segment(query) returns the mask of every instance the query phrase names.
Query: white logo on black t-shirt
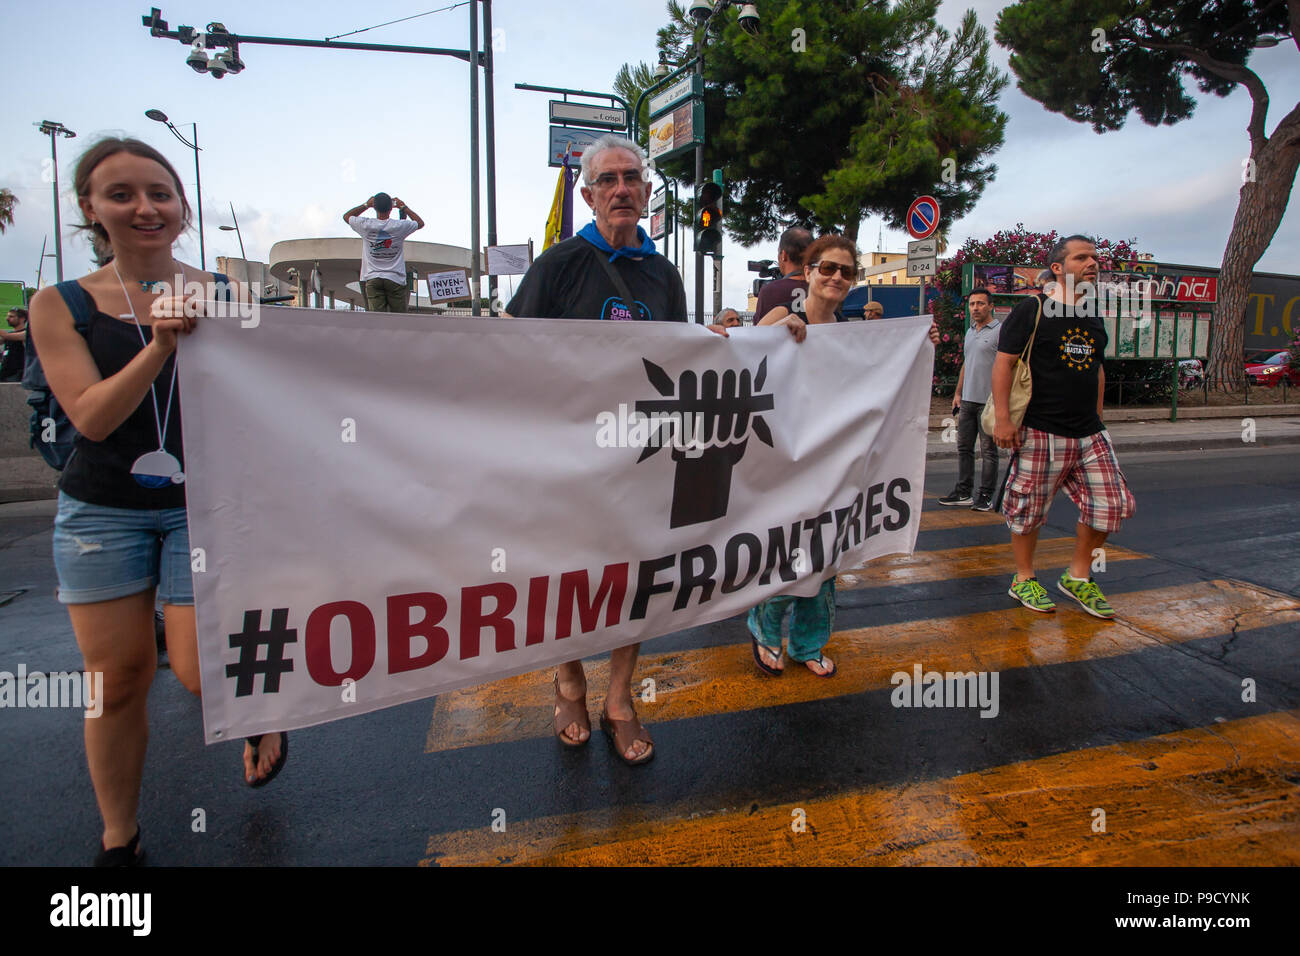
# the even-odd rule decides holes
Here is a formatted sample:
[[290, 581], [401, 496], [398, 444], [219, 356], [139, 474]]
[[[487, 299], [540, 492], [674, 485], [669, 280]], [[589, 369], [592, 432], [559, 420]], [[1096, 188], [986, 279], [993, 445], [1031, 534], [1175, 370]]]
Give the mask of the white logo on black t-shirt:
[[1095, 339], [1091, 333], [1079, 327], [1075, 327], [1062, 332], [1060, 346], [1060, 357], [1071, 370], [1086, 371], [1092, 366], [1096, 350]]

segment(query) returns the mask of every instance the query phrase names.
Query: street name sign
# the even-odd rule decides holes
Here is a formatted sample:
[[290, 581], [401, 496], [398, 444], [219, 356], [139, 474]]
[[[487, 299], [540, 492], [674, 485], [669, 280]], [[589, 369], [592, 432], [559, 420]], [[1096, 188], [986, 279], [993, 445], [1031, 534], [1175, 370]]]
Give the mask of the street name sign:
[[650, 98], [649, 105], [649, 112], [652, 119], [657, 117], [685, 99], [702, 94], [702, 83], [700, 77], [693, 73], [679, 79], [664, 90]]
[[582, 104], [559, 101], [549, 101], [551, 122], [568, 123], [575, 123], [581, 126], [595, 127], [618, 130], [625, 130], [627, 126], [627, 110], [617, 107]]

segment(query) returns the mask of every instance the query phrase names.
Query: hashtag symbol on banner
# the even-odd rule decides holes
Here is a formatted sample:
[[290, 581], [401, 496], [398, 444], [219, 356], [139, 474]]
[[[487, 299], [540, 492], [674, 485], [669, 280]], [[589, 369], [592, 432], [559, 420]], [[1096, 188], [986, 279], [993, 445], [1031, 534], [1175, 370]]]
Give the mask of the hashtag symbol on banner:
[[[261, 630], [262, 610], [245, 610], [242, 632], [229, 635], [230, 648], [239, 650], [238, 662], [226, 665], [226, 676], [236, 678], [236, 698], [253, 694], [256, 674], [264, 674], [263, 693], [275, 693], [279, 691], [281, 674], [294, 670], [293, 661], [284, 658], [285, 645], [297, 642], [297, 631], [287, 626], [289, 608], [273, 608], [271, 612], [269, 629]], [[266, 657], [259, 658], [259, 647], [266, 647]]]

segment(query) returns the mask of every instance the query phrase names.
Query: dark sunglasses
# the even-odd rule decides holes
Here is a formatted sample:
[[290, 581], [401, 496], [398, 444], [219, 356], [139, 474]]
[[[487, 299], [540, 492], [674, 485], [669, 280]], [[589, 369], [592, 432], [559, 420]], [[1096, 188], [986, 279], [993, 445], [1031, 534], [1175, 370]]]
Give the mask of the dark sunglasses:
[[827, 261], [820, 261], [815, 263], [810, 264], [810, 268], [815, 268], [822, 276], [833, 276], [837, 270], [846, 281], [853, 282], [856, 276], [856, 269], [852, 266], [839, 264]]

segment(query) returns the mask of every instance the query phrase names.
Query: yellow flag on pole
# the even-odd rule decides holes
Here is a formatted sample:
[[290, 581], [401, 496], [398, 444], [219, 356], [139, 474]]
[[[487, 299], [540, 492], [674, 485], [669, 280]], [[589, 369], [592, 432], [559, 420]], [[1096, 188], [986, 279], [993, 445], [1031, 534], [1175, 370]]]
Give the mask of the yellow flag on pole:
[[565, 218], [564, 213], [568, 171], [569, 152], [567, 148], [563, 164], [561, 168], [558, 179], [555, 193], [545, 229], [543, 251], [564, 238], [563, 231]]

